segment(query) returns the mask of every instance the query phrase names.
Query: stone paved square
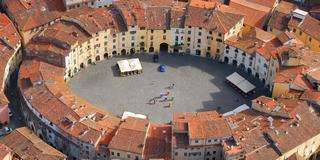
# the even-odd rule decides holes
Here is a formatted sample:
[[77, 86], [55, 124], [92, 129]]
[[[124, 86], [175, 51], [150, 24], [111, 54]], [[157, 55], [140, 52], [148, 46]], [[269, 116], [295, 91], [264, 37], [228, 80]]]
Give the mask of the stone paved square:
[[[120, 116], [124, 111], [128, 111], [146, 115], [154, 122], [170, 122], [173, 112], [189, 112], [213, 110], [219, 108], [219, 112], [224, 112], [229, 111], [240, 105], [247, 102], [237, 91], [225, 83], [225, 77], [234, 72], [236, 70], [228, 65], [219, 63], [209, 59], [189, 55], [181, 56], [175, 55], [161, 54], [158, 64], [153, 62], [153, 55], [147, 54], [136, 54], [138, 55], [115, 57], [108, 60], [101, 61], [97, 65], [93, 65], [81, 70], [69, 83], [69, 85], [75, 93], [85, 98], [92, 103], [108, 111]], [[117, 70], [116, 62], [128, 58], [136, 58], [140, 58], [143, 68], [143, 73], [139, 75], [120, 77]], [[171, 92], [167, 99], [174, 97], [172, 107], [168, 109], [169, 102], [160, 102], [160, 99], [153, 105], [148, 104], [152, 98], [160, 96], [161, 93], [166, 93], [167, 91]], [[168, 67], [166, 72], [159, 72], [158, 68], [160, 64], [164, 64]], [[168, 90], [168, 88], [172, 83], [176, 84], [173, 88]]]

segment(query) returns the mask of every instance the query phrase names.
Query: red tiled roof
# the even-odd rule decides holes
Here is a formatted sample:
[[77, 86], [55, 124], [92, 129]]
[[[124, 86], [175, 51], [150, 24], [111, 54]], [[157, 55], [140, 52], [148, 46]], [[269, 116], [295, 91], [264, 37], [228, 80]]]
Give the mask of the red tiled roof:
[[0, 143], [0, 159], [4, 160], [6, 157], [7, 156], [12, 154], [12, 150], [7, 146], [4, 144]]
[[1, 139], [0, 142], [6, 145], [17, 155], [21, 158], [24, 159], [43, 159], [58, 160], [65, 159], [68, 157], [44, 142], [33, 133], [32, 131], [25, 127], [22, 128], [19, 128], [15, 130], [8, 135]]

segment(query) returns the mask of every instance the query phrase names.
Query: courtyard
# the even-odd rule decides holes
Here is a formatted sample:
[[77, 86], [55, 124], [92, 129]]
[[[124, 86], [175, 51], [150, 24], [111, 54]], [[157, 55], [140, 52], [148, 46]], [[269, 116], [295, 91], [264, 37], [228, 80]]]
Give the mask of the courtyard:
[[[249, 101], [245, 99], [236, 90], [225, 83], [225, 77], [236, 71], [234, 67], [208, 59], [189, 55], [182, 56], [176, 55], [160, 54], [158, 63], [153, 63], [153, 55], [147, 54], [137, 54], [135, 55], [115, 57], [105, 60], [81, 70], [68, 84], [75, 93], [82, 97], [84, 97], [93, 104], [119, 116], [125, 111], [147, 115], [152, 122], [166, 123], [171, 121], [173, 112], [198, 112], [212, 110], [218, 110], [221, 114], [229, 111], [245, 103], [249, 105]], [[142, 74], [123, 77], [119, 76], [118, 70], [116, 65], [119, 60], [127, 59], [130, 58], [139, 58], [142, 64], [143, 70]], [[168, 98], [173, 101], [165, 101], [155, 98], [164, 93], [169, 93]], [[158, 68], [160, 64], [166, 65], [166, 72], [159, 72]], [[174, 83], [174, 87], [168, 87]], [[154, 97], [157, 101], [153, 101]]]

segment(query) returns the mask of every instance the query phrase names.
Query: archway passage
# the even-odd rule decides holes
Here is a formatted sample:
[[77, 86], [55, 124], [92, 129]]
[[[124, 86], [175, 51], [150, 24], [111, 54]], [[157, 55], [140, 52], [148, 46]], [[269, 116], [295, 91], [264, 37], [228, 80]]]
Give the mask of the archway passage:
[[252, 75], [252, 71], [251, 68], [248, 68], [247, 71], [249, 75]]
[[100, 56], [98, 56], [100, 55], [96, 56], [95, 60], [96, 58], [96, 61], [100, 61]]
[[88, 59], [87, 64], [92, 64], [92, 60], [90, 59]]
[[124, 49], [121, 50], [121, 55], [126, 55], [126, 50]]
[[154, 47], [150, 47], [149, 49], [149, 53], [153, 53], [154, 51]]
[[168, 53], [168, 49], [169, 47], [167, 43], [161, 43], [160, 46], [160, 53]]
[[237, 66], [237, 61], [235, 60], [232, 61], [233, 66]]
[[102, 56], [105, 58], [108, 58], [108, 53], [106, 53]]
[[229, 58], [227, 57], [224, 58], [224, 63], [228, 64], [229, 62]]
[[130, 49], [130, 54], [134, 54], [135, 53], [135, 49], [133, 48]]

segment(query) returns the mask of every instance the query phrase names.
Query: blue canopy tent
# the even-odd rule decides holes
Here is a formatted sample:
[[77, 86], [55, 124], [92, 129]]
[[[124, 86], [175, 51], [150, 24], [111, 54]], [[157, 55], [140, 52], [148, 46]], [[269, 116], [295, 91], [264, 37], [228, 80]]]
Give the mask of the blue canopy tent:
[[163, 65], [163, 64], [159, 66], [158, 70], [161, 72], [166, 72], [167, 67], [165, 66], [167, 65]]

